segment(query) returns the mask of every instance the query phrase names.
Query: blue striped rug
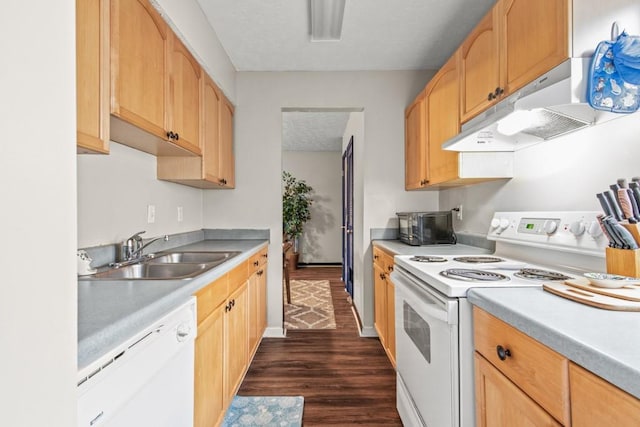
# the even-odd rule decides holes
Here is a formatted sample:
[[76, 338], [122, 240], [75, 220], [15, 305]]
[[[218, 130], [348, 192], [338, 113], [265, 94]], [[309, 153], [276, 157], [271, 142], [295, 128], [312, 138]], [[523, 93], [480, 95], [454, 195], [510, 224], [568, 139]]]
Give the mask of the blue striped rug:
[[245, 427], [250, 426], [254, 427], [258, 426], [273, 427], [300, 427], [302, 424], [302, 419], [304, 399], [302, 396], [235, 396], [225, 415], [222, 427]]

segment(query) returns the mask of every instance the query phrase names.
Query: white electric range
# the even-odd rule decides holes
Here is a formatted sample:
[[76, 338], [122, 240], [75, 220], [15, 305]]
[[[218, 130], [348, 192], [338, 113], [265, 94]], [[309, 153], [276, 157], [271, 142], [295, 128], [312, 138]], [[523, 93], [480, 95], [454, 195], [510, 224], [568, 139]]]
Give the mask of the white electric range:
[[403, 423], [408, 426], [434, 426], [471, 427], [475, 425], [473, 371], [473, 338], [472, 309], [466, 298], [468, 290], [475, 287], [541, 287], [545, 281], [563, 280], [580, 276], [587, 271], [605, 271], [604, 249], [608, 242], [597, 223], [596, 216], [600, 212], [495, 212], [486, 238], [496, 241], [496, 251], [489, 255], [433, 255], [434, 247], [430, 248], [429, 255], [401, 255], [395, 257], [395, 269], [391, 276], [395, 289], [397, 387], [397, 406]]

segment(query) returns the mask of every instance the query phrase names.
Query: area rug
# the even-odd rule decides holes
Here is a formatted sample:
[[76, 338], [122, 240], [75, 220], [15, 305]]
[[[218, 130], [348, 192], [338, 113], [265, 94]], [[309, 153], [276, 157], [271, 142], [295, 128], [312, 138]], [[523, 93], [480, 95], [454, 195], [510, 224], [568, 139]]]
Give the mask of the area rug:
[[235, 396], [225, 415], [222, 427], [258, 426], [279, 427], [300, 427], [302, 424], [302, 419], [304, 399], [302, 396]]
[[333, 303], [332, 302], [330, 285], [328, 280], [315, 281], [313, 280], [290, 280], [291, 296], [291, 304], [286, 304], [285, 298], [285, 329], [335, 329], [336, 327]]

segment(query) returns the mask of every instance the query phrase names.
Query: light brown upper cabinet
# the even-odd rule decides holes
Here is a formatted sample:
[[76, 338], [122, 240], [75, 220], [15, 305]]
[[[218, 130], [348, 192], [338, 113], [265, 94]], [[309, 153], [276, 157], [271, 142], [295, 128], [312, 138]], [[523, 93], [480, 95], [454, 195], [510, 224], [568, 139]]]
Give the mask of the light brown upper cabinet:
[[233, 143], [234, 137], [233, 125], [234, 121], [234, 107], [226, 97], [222, 97], [222, 102], [220, 112], [220, 157], [221, 161], [220, 166], [220, 176], [223, 186], [230, 188], [235, 188], [235, 164]]
[[459, 49], [460, 55], [460, 67], [459, 71], [460, 81], [460, 121], [464, 122], [486, 109], [498, 99], [495, 95], [496, 89], [500, 87], [501, 82], [500, 77], [499, 46], [498, 14], [499, 8], [492, 8], [487, 14], [467, 37]]
[[512, 93], [567, 59], [569, 55], [569, 32], [570, 0], [501, 0], [496, 7], [500, 8], [500, 20], [501, 48], [500, 55], [502, 68], [504, 73], [503, 84], [505, 95]]
[[[199, 130], [199, 125], [191, 122], [194, 118], [185, 118], [185, 113], [199, 107], [199, 90], [195, 90], [200, 74], [192, 69], [198, 65], [174, 37], [173, 33], [156, 10], [145, 0], [111, 0], [111, 133], [114, 140], [158, 156], [169, 155], [178, 156], [200, 154], [198, 137], [193, 135], [195, 127]], [[175, 123], [177, 129], [171, 127]]]
[[426, 88], [427, 110], [427, 155], [428, 185], [434, 185], [458, 179], [458, 152], [442, 150], [441, 146], [446, 140], [458, 134], [460, 127], [458, 111], [459, 85], [456, 54], [454, 54], [432, 79]]
[[424, 188], [429, 181], [428, 172], [426, 166], [426, 154], [427, 150], [426, 131], [426, 98], [422, 92], [412, 104], [408, 106], [405, 112], [405, 189], [410, 190]]
[[[233, 107], [227, 100], [210, 77], [203, 73], [202, 83], [201, 136], [202, 157], [157, 157], [157, 175], [158, 179], [175, 182], [194, 187], [212, 189], [234, 188], [234, 168], [232, 124]], [[225, 120], [225, 127], [221, 126]]]
[[427, 85], [425, 89], [407, 109], [405, 115], [405, 131], [406, 135], [405, 152], [405, 189], [410, 190], [432, 190], [500, 179], [513, 177], [512, 153], [500, 152], [465, 152], [461, 153], [442, 149], [442, 144], [460, 132], [459, 109], [460, 91], [459, 70], [463, 49], [459, 49], [435, 75]]
[[104, 154], [109, 153], [109, 0], [88, 1], [76, 0], [76, 30], [77, 112], [77, 153], [99, 153]]
[[175, 135], [175, 143], [197, 154], [201, 154], [200, 145], [200, 133], [201, 79], [203, 74], [199, 64], [186, 48], [174, 34], [171, 32], [170, 43], [171, 48], [170, 63], [170, 94], [168, 106], [168, 127]]
[[461, 83], [460, 106], [461, 123], [464, 123], [496, 102], [521, 88], [568, 58], [569, 53], [569, 0], [500, 0], [467, 37], [461, 46], [460, 79]]

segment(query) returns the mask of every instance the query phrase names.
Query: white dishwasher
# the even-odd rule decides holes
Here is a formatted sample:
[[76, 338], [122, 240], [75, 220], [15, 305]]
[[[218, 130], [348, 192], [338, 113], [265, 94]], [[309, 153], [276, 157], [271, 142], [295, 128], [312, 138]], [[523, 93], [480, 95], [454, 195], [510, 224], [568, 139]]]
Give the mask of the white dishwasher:
[[78, 427], [102, 426], [117, 427], [151, 426], [158, 427], [193, 427], [194, 369], [194, 342], [197, 331], [195, 317], [196, 309], [195, 298], [191, 298], [188, 302], [182, 305], [78, 373]]

